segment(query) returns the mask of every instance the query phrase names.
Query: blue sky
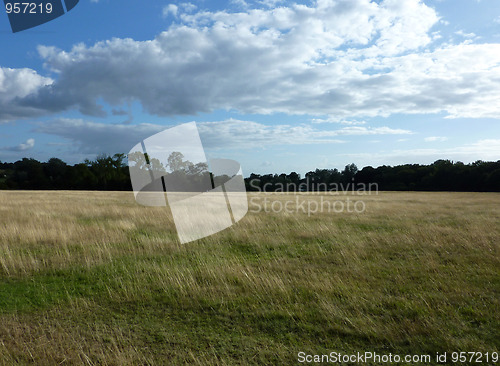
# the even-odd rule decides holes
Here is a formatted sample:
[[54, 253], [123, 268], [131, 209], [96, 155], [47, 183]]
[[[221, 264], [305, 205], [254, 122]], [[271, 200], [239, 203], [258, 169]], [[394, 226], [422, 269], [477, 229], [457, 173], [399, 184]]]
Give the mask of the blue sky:
[[0, 161], [14, 161], [23, 157], [31, 157], [44, 161], [55, 156], [73, 164], [102, 153], [126, 152], [142, 139], [171, 126], [196, 120], [209, 157], [233, 158], [241, 163], [244, 173], [304, 172], [317, 168], [341, 168], [352, 161], [361, 167], [410, 163], [431, 163], [438, 159], [459, 160], [468, 163], [477, 160], [500, 160], [500, 2], [496, 0], [328, 0], [289, 2], [270, 0], [194, 1], [80, 0], [80, 4], [64, 16], [33, 29], [12, 34], [6, 14], [0, 14]]

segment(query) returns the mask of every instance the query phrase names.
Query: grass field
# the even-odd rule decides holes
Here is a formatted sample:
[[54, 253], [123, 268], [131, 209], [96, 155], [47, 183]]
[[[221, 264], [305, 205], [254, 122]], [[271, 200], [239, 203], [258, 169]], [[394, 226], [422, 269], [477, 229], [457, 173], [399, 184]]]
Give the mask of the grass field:
[[[236, 225], [217, 234], [188, 244], [179, 244], [169, 209], [137, 206], [131, 192], [27, 192], [1, 191], [0, 196], [0, 364], [170, 365], [181, 364], [218, 365], [257, 364], [296, 364], [298, 351], [313, 354], [375, 351], [380, 354], [431, 354], [456, 351], [500, 352], [500, 194], [476, 193], [384, 193], [362, 198], [366, 204], [365, 213], [318, 213], [250, 212]], [[289, 194], [267, 196], [275, 200], [291, 199]], [[342, 200], [347, 197], [326, 195], [323, 199]], [[307, 199], [318, 200], [320, 195], [309, 195]]]

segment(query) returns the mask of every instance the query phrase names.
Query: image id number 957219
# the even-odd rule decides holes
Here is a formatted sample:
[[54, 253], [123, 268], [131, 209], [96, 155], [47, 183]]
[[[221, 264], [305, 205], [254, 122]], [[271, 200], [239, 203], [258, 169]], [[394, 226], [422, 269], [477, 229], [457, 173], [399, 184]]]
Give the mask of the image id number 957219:
[[53, 7], [51, 2], [44, 3], [26, 2], [6, 2], [5, 7], [7, 14], [12, 14], [10, 13], [18, 14], [22, 13], [23, 14], [42, 14], [44, 13], [49, 14], [53, 12]]

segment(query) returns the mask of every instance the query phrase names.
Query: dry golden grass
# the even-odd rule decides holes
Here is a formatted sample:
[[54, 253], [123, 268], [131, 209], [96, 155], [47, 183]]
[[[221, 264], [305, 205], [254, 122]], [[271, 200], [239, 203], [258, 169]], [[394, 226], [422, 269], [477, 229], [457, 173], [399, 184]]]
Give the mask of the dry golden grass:
[[[8, 192], [0, 193], [1, 230], [0, 235], [0, 264], [2, 272], [8, 275], [27, 274], [46, 269], [62, 268], [76, 264], [84, 264], [90, 266], [111, 260], [114, 254], [120, 253], [124, 246], [139, 229], [157, 228], [163, 232], [170, 232], [172, 241], [156, 240], [159, 246], [176, 246], [175, 229], [169, 211], [165, 209], [149, 208], [136, 205], [132, 193], [86, 192]], [[154, 240], [147, 240], [149, 245], [154, 245]]]
[[[179, 244], [169, 209], [138, 206], [130, 192], [3, 192], [0, 196], [0, 364], [102, 364], [109, 365], [162, 364], [294, 364], [299, 351], [314, 353], [371, 351], [405, 354], [463, 351], [498, 351], [500, 292], [500, 195], [484, 193], [403, 193], [387, 192], [369, 196], [300, 194], [300, 200], [364, 200], [366, 213], [317, 213], [309, 215], [299, 209], [292, 212], [251, 212], [235, 226], [212, 236], [184, 245]], [[252, 202], [296, 200], [292, 194], [248, 194]]]

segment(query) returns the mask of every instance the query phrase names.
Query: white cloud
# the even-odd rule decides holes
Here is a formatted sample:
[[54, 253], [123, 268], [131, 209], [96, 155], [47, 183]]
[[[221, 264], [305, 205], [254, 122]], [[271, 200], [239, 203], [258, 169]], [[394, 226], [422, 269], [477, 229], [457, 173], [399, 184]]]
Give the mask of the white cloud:
[[285, 145], [329, 143], [341, 143], [345, 141], [337, 139], [340, 136], [358, 136], [375, 135], [398, 134], [410, 134], [411, 131], [400, 129], [392, 129], [388, 127], [368, 128], [370, 127], [344, 127], [340, 129], [328, 130], [320, 130], [308, 125], [302, 125], [296, 126], [281, 124], [283, 125], [266, 125], [251, 121], [244, 121], [229, 119], [229, 120], [218, 122], [204, 122], [198, 123], [200, 134], [204, 143], [209, 147], [264, 147], [272, 145]]
[[368, 127], [353, 126], [349, 127], [346, 127], [334, 132], [338, 135], [387, 135], [412, 134], [412, 132], [408, 130], [402, 129], [394, 129], [387, 127]]
[[0, 100], [7, 101], [17, 98], [23, 98], [32, 93], [43, 86], [52, 84], [53, 80], [49, 78], [45, 78], [39, 75], [33, 70], [25, 68], [21, 69], [13, 69], [0, 67]]
[[476, 36], [476, 34], [472, 32], [471, 33], [467, 33], [462, 30], [460, 30], [454, 33], [465, 38], [475, 38]]
[[[412, 131], [382, 127], [375, 128], [352, 126], [329, 130], [320, 130], [308, 125], [293, 126], [288, 124], [274, 125], [268, 125], [251, 121], [245, 121], [230, 119], [225, 121], [213, 122], [197, 122], [201, 138], [205, 147], [209, 149], [232, 148], [264, 148], [279, 145], [333, 144], [346, 142], [338, 137], [345, 136], [358, 136], [400, 134], [408, 134]], [[43, 133], [62, 137], [71, 140], [79, 152], [94, 155], [101, 153], [113, 154], [117, 152], [126, 152], [139, 141], [165, 129], [171, 126], [148, 124], [131, 125], [98, 123], [76, 119], [61, 118], [48, 123], [40, 124], [35, 132]]]
[[52, 84], [54, 80], [38, 75], [34, 70], [26, 68], [18, 69], [4, 68], [0, 66], [0, 122], [2, 122], [19, 117], [26, 117], [35, 116], [42, 113], [38, 108], [20, 103], [20, 100], [36, 93], [41, 88]]
[[418, 0], [385, 0], [378, 3], [367, 0], [319, 0], [312, 5], [295, 4], [275, 8], [251, 9], [237, 13], [200, 11], [193, 13], [193, 7], [170, 4], [165, 8], [168, 14], [176, 14], [181, 24], [174, 24], [151, 41], [137, 41], [130, 39], [114, 39], [88, 46], [80, 44], [67, 51], [49, 47], [38, 47], [46, 66], [59, 76], [52, 85], [44, 87], [42, 82], [29, 94], [15, 100], [9, 109], [0, 109], [0, 118], [4, 120], [30, 115], [30, 110], [49, 114], [75, 108], [88, 115], [105, 116], [105, 111], [97, 102], [104, 101], [115, 107], [138, 100], [147, 113], [164, 116], [209, 112], [218, 109], [237, 110], [243, 113], [275, 113], [323, 115], [335, 116], [339, 121], [401, 113], [444, 113], [451, 117], [485, 117], [500, 118], [500, 44], [479, 44], [465, 43], [430, 47], [435, 37], [431, 28], [440, 20], [435, 11]]
[[[261, 4], [269, 8], [274, 8], [284, 3], [284, 0], [257, 0], [257, 3]], [[231, 0], [233, 1], [235, 0]]]
[[230, 0], [230, 3], [237, 7], [241, 9], [247, 9], [249, 8], [249, 4], [244, 0]]
[[31, 138], [30, 138], [24, 143], [22, 143], [17, 147], [18, 151], [23, 151], [28, 150], [33, 148], [35, 144], [35, 139]]
[[370, 165], [398, 164], [415, 163], [427, 164], [440, 159], [449, 159], [466, 163], [474, 162], [478, 160], [491, 161], [498, 161], [500, 156], [500, 139], [484, 139], [475, 142], [460, 146], [438, 149], [439, 148], [427, 149], [414, 149], [404, 150], [400, 149], [383, 152], [373, 153], [338, 154], [346, 158], [355, 159], [361, 166]]
[[267, 125], [251, 121], [245, 121], [231, 119], [219, 122], [204, 122], [198, 123], [198, 128], [204, 145], [208, 148], [234, 147], [243, 148], [256, 148], [267, 147], [275, 145], [294, 145], [307, 144], [330, 143], [340, 143], [345, 142], [334, 137], [339, 135], [334, 131], [324, 131], [315, 129], [311, 126], [305, 125], [294, 126], [286, 124], [278, 125]]
[[338, 118], [332, 117], [328, 117], [330, 118], [315, 118], [311, 119], [311, 123], [315, 124], [324, 123], [334, 123], [346, 125], [362, 125], [366, 124], [366, 121], [346, 120], [339, 120]]
[[469, 153], [472, 154], [476, 154], [480, 153], [485, 155], [484, 160], [498, 161], [500, 156], [500, 139], [483, 139], [471, 144], [465, 145], [457, 150], [465, 154]]
[[188, 2], [189, 3], [181, 3], [179, 6], [186, 12], [192, 12], [196, 10], [197, 8], [197, 6], [193, 4]]
[[169, 4], [163, 8], [163, 16], [166, 17], [170, 15], [171, 14], [175, 17], [177, 17], [178, 11], [178, 6], [174, 4]]
[[426, 142], [443, 142], [448, 140], [448, 138], [447, 137], [437, 136], [432, 136], [424, 138], [425, 143]]
[[21, 152], [29, 150], [33, 148], [35, 144], [35, 139], [31, 138], [30, 138], [24, 143], [22, 143], [16, 146], [14, 146], [1, 149], [3, 150], [10, 151]]

